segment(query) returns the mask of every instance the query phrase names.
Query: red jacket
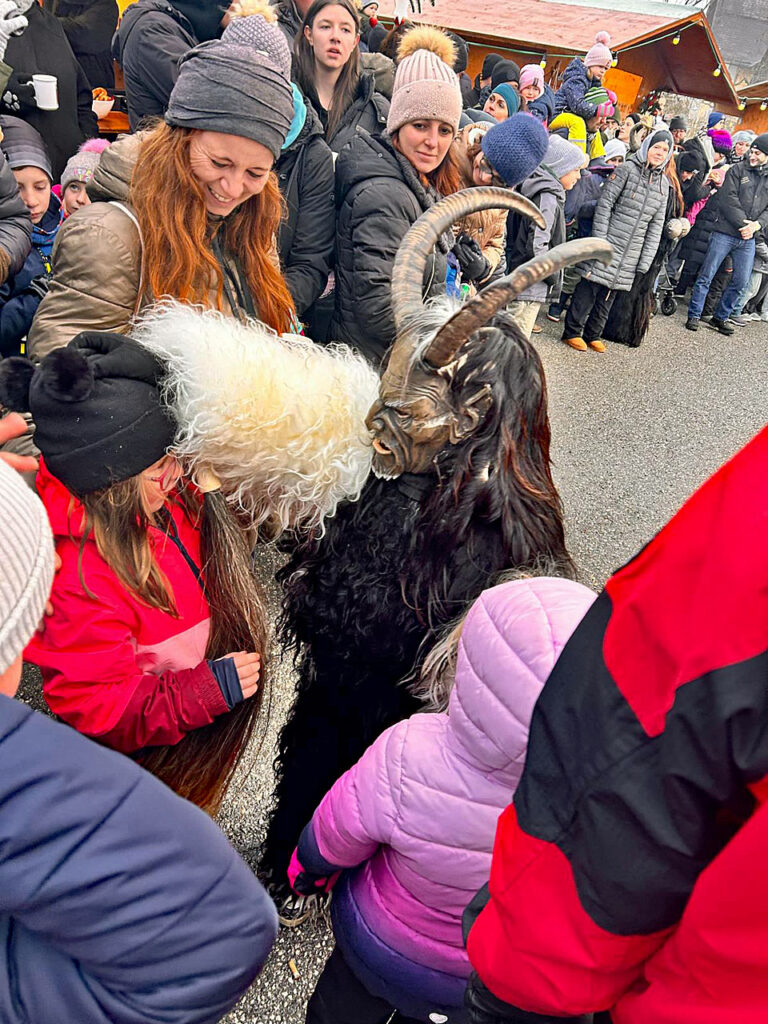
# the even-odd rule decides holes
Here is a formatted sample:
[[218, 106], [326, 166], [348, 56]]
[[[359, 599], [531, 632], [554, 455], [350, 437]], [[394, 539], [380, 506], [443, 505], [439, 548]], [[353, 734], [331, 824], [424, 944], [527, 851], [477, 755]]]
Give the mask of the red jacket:
[[477, 986], [477, 1008], [499, 1001], [488, 1019], [532, 1022], [539, 1015], [569, 1016], [610, 1008], [613, 1024], [762, 1024], [768, 1017], [768, 817], [768, 587], [768, 427], [703, 486], [647, 547], [613, 576], [568, 643], [547, 682], [533, 715], [526, 767], [513, 803], [499, 820], [490, 881], [490, 897], [469, 931], [468, 954], [491, 998]]
[[25, 653], [25, 658], [41, 667], [46, 701], [53, 712], [81, 732], [125, 753], [149, 746], [174, 744], [190, 731], [210, 723], [216, 717], [229, 708], [204, 657], [209, 631], [209, 609], [200, 580], [200, 536], [179, 505], [171, 505], [171, 532], [151, 527], [150, 536], [156, 561], [170, 585], [179, 614], [179, 618], [148, 606], [125, 587], [100, 555], [91, 536], [84, 545], [81, 563], [82, 578], [94, 597], [88, 595], [81, 581], [78, 565], [83, 523], [83, 508], [41, 462], [36, 484], [50, 519], [62, 565], [54, 580], [52, 596], [53, 614], [45, 619], [44, 633], [34, 636]]

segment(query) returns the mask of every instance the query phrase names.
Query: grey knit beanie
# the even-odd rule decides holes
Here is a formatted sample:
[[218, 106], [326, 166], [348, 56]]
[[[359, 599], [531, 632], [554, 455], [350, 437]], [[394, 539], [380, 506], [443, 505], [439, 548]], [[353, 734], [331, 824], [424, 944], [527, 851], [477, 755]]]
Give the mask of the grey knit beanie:
[[293, 94], [289, 81], [268, 58], [248, 47], [215, 40], [199, 45], [187, 52], [179, 62], [179, 76], [171, 93], [165, 119], [170, 125], [249, 138], [265, 146], [277, 159], [287, 136], [293, 116]]
[[21, 476], [0, 460], [0, 551], [2, 555], [2, 566], [0, 570], [0, 674], [5, 672], [17, 659], [33, 636], [42, 618], [52, 585], [54, 566], [54, 550], [51, 530], [45, 510], [40, 500], [24, 482]]
[[240, 16], [233, 17], [222, 35], [222, 42], [252, 48], [264, 54], [282, 73], [286, 79], [290, 82], [292, 59], [290, 49], [283, 33], [276, 24], [268, 21], [260, 14]]
[[543, 160], [544, 165], [550, 170], [555, 177], [561, 178], [570, 172], [586, 166], [587, 162], [587, 156], [579, 147], [558, 135], [550, 135], [547, 150]]

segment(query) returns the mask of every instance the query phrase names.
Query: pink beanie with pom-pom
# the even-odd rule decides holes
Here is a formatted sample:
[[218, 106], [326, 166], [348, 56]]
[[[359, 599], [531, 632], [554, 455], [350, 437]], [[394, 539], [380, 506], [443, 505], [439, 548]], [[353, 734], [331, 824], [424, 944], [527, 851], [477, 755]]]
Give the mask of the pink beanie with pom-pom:
[[594, 44], [587, 53], [584, 59], [584, 63], [587, 68], [598, 65], [607, 66], [611, 65], [613, 58], [612, 54], [609, 48], [610, 42], [610, 36], [606, 31], [601, 31], [597, 33]]

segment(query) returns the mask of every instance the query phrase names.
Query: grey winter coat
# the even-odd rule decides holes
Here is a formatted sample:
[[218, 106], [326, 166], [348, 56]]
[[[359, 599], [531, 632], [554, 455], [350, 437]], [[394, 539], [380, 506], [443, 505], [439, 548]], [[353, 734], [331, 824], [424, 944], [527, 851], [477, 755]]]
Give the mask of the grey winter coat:
[[593, 237], [606, 239], [614, 246], [613, 260], [606, 266], [594, 261], [582, 266], [581, 273], [593, 283], [618, 291], [630, 291], [636, 275], [645, 273], [650, 267], [659, 245], [665, 221], [669, 186], [669, 181], [662, 168], [649, 170], [637, 153], [633, 154], [603, 186], [596, 208], [593, 224]]
[[[507, 231], [507, 268], [509, 272], [536, 256], [565, 241], [566, 234], [564, 211], [566, 193], [560, 181], [543, 163], [518, 188], [519, 192], [538, 206], [545, 219], [546, 227], [542, 230], [530, 219], [513, 213], [509, 215]], [[552, 288], [559, 294], [562, 287], [562, 271], [552, 279], [546, 279], [536, 283], [517, 296], [520, 301], [545, 301]]]

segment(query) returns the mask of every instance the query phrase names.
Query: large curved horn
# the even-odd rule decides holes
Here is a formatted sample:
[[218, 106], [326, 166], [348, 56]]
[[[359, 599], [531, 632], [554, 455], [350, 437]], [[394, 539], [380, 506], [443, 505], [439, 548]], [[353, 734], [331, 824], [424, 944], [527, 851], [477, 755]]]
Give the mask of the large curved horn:
[[434, 367], [444, 366], [453, 360], [458, 350], [473, 332], [486, 325], [496, 312], [529, 287], [569, 266], [591, 260], [598, 260], [607, 264], [613, 256], [613, 246], [605, 240], [594, 238], [583, 238], [564, 243], [529, 260], [510, 274], [489, 285], [462, 307], [444, 324], [422, 356], [423, 360]]
[[429, 255], [441, 235], [455, 223], [472, 213], [494, 208], [512, 210], [532, 219], [543, 229], [546, 225], [539, 209], [528, 199], [507, 189], [492, 187], [479, 187], [462, 190], [440, 201], [418, 218], [402, 240], [395, 261], [392, 276], [392, 305], [396, 331], [396, 341], [388, 363], [393, 368], [401, 363], [404, 370], [410, 360], [415, 339], [408, 338], [406, 326], [408, 319], [422, 307], [422, 288], [424, 272]]

